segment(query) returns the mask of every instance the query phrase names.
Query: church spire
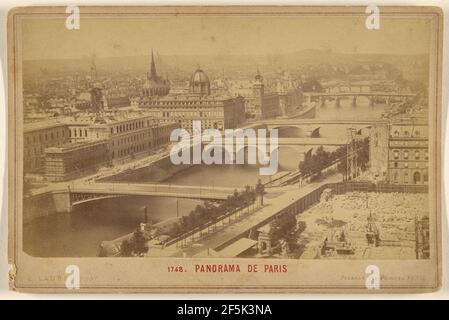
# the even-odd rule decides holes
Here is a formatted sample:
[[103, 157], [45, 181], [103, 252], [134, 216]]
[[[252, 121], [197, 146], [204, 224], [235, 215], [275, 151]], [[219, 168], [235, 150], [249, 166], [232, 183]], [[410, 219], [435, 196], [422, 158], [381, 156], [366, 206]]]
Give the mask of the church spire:
[[150, 74], [152, 78], [156, 77], [157, 76], [155, 64], [153, 50], [152, 48], [151, 53], [151, 65]]
[[257, 66], [257, 70], [256, 74], [255, 79], [257, 82], [263, 82], [263, 78], [260, 72], [259, 66]]

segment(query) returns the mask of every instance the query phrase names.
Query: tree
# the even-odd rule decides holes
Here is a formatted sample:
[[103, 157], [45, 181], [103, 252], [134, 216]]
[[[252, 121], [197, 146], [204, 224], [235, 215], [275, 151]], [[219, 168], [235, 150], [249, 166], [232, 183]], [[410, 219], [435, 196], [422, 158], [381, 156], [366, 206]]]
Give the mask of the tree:
[[357, 146], [358, 158], [358, 163], [361, 168], [363, 171], [367, 169], [367, 167], [369, 160], [369, 138], [365, 138], [365, 139], [357, 141], [356, 146]]
[[132, 246], [128, 239], [126, 239], [122, 241], [120, 248], [120, 255], [123, 257], [128, 257], [132, 256]]
[[130, 241], [131, 247], [132, 252], [137, 255], [142, 255], [148, 252], [147, 240], [143, 232], [138, 228], [139, 229], [136, 229], [132, 236]]
[[259, 179], [255, 189], [256, 191], [256, 195], [260, 197], [260, 202], [263, 207], [263, 196], [265, 193], [264, 185], [262, 184], [261, 179]]
[[[217, 205], [209, 201], [205, 201], [203, 205], [197, 205], [188, 215], [181, 217], [180, 221], [168, 232], [171, 237], [176, 237], [192, 230], [211, 221], [215, 221], [222, 216], [232, 211], [249, 205], [256, 200], [256, 191], [249, 186], [246, 186], [244, 190], [240, 192], [236, 189], [232, 194], [228, 196], [226, 200]], [[264, 186], [259, 179], [259, 192], [264, 193]]]
[[321, 170], [329, 166], [334, 160], [335, 156], [332, 154], [324, 150], [321, 145], [317, 150], [315, 154], [307, 157], [299, 164], [299, 169], [304, 176], [313, 175], [321, 175]]
[[[337, 168], [338, 172], [342, 174], [346, 180], [347, 170], [347, 144], [339, 147], [333, 152], [327, 152], [321, 147], [318, 148], [315, 154], [305, 157], [304, 161], [301, 161], [298, 167], [303, 176], [319, 176], [322, 170], [328, 167], [336, 161], [339, 161]], [[367, 137], [363, 139], [359, 139], [356, 141], [357, 163], [363, 171], [366, 170], [369, 160], [369, 138]]]
[[282, 239], [287, 239], [291, 240], [296, 228], [296, 217], [292, 214], [287, 213], [280, 216], [271, 222], [270, 226], [270, 230], [269, 234], [272, 241], [275, 242]]
[[339, 163], [337, 167], [338, 172], [342, 174], [344, 180], [347, 180], [347, 163], [346, 158], [339, 162]]

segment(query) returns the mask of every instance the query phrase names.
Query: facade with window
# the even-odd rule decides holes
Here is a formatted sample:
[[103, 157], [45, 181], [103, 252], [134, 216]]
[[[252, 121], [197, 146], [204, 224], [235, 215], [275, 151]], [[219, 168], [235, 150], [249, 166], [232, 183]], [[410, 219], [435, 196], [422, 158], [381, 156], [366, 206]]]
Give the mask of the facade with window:
[[143, 112], [115, 112], [108, 114], [104, 114], [100, 116], [71, 119], [64, 119], [64, 123], [49, 122], [33, 123], [26, 126], [24, 136], [24, 169], [25, 173], [45, 174], [46, 178], [52, 181], [62, 181], [92, 170], [103, 164], [113, 161], [130, 159], [137, 155], [147, 153], [168, 144], [171, 132], [178, 127], [178, 124], [171, 121], [164, 123], [159, 123]]
[[86, 174], [95, 172], [100, 166], [107, 165], [110, 161], [109, 154], [106, 141], [92, 141], [88, 142], [70, 143], [59, 146], [47, 148], [45, 150], [45, 176], [48, 181], [63, 181], [80, 177]]
[[211, 95], [210, 84], [209, 78], [202, 69], [197, 69], [192, 76], [189, 83], [189, 94], [167, 95], [161, 97], [143, 96], [132, 99], [131, 105], [142, 108], [154, 119], [162, 123], [169, 123], [174, 122], [178, 123], [179, 127], [191, 132], [193, 131], [193, 121], [201, 120], [202, 130], [211, 129], [216, 129], [220, 130], [236, 128], [245, 121], [245, 105], [244, 98], [240, 96], [235, 97]]
[[23, 156], [24, 162], [24, 173], [43, 173], [45, 166], [45, 149], [49, 147], [59, 146], [70, 142], [69, 128], [66, 124], [48, 121], [42, 121], [38, 122], [30, 123], [25, 124], [24, 133], [23, 148], [24, 152]]
[[378, 181], [383, 181], [395, 184], [422, 184], [427, 185], [429, 180], [428, 165], [429, 161], [428, 138], [428, 121], [426, 117], [422, 117], [407, 115], [391, 119], [382, 124], [378, 124], [371, 129], [370, 136], [370, 169]]
[[69, 130], [70, 142], [75, 143], [84, 141], [89, 140], [93, 139], [91, 138], [93, 137], [89, 136], [90, 130], [89, 131], [90, 124], [88, 123], [76, 123], [74, 124], [69, 124]]
[[169, 143], [170, 134], [174, 129], [178, 128], [178, 124], [172, 121], [168, 121], [164, 123], [159, 123], [146, 113], [134, 113], [132, 114], [117, 114], [113, 116], [107, 116], [103, 117], [102, 122], [96, 123], [89, 126], [88, 131], [89, 140], [106, 140], [108, 145], [109, 155], [112, 161], [135, 157], [136, 156], [153, 150]]
[[390, 134], [388, 146], [388, 182], [396, 184], [428, 184], [429, 180], [428, 171], [429, 156], [428, 145], [428, 124], [426, 119], [408, 118], [396, 119], [390, 124]]
[[227, 98], [208, 95], [204, 96], [187, 95], [171, 96], [169, 95], [162, 98], [154, 99], [139, 98], [135, 103], [154, 119], [162, 123], [177, 122], [179, 126], [191, 133], [193, 129], [193, 121], [201, 120], [202, 130], [211, 129], [216, 129], [220, 130], [236, 128], [245, 121], [244, 101], [243, 97]]

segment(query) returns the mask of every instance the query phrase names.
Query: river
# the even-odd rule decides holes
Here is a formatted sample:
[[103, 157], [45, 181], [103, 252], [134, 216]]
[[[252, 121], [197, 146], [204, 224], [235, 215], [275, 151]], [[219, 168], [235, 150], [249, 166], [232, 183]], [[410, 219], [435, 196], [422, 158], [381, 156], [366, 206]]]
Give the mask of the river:
[[[139, 223], [143, 221], [143, 210], [146, 205], [149, 209], [149, 219], [156, 222], [178, 215], [188, 214], [201, 201], [169, 198], [151, 197], [124, 197], [109, 199], [88, 203], [75, 207], [71, 214], [54, 214], [44, 217], [34, 219], [31, 223], [26, 224], [23, 231], [24, 251], [31, 255], [42, 257], [85, 257], [96, 256], [98, 245], [104, 240], [111, 240], [133, 231]], [[259, 177], [259, 168], [254, 165], [199, 165], [180, 172], [166, 181], [171, 184], [190, 185], [241, 187], [248, 184], [254, 185], [259, 178], [268, 179], [264, 177]], [[333, 101], [329, 101], [325, 106], [317, 108], [316, 119], [378, 119], [387, 107], [383, 105], [368, 106], [368, 101], [363, 98], [358, 98], [358, 107], [351, 106], [350, 100], [342, 100], [339, 108], [335, 107]], [[293, 148], [280, 149], [279, 159], [280, 163], [280, 170], [291, 170], [297, 168], [302, 150]], [[321, 137], [346, 137], [346, 127], [334, 125], [327, 125], [320, 128]], [[279, 130], [279, 137], [304, 137], [305, 133], [300, 129], [291, 127]]]

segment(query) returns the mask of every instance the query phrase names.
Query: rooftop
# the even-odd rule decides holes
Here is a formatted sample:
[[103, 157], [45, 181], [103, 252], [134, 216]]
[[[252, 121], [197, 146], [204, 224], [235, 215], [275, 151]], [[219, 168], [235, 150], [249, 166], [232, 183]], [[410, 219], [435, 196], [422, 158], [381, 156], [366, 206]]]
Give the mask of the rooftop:
[[150, 102], [152, 101], [157, 102], [159, 101], [164, 102], [177, 101], [175, 102], [182, 101], [193, 101], [191, 102], [198, 101], [221, 101], [236, 98], [229, 95], [208, 95], [186, 94], [169, 94], [169, 95], [162, 97], [144, 98], [140, 98], [140, 100], [142, 100]]
[[65, 119], [59, 118], [57, 119], [48, 119], [43, 121], [29, 122], [24, 124], [24, 131], [25, 133], [30, 132], [47, 129], [54, 128], [67, 125], [64, 120]]
[[130, 121], [139, 119], [141, 120], [150, 115], [145, 114], [144, 111], [135, 111], [130, 109], [128, 110], [117, 111], [111, 112], [106, 112], [100, 115], [86, 113], [77, 115], [78, 116], [68, 118], [66, 121], [67, 124], [72, 124], [72, 125], [76, 124], [80, 125], [87, 124], [95, 124], [96, 120], [100, 117], [103, 123], [96, 123], [99, 124], [106, 124], [119, 122]]
[[106, 140], [92, 140], [94, 141], [89, 141], [70, 143], [64, 144], [59, 146], [49, 147], [45, 149], [45, 152], [56, 153], [61, 153], [76, 150], [82, 148], [89, 147], [106, 143]]

